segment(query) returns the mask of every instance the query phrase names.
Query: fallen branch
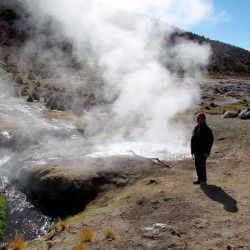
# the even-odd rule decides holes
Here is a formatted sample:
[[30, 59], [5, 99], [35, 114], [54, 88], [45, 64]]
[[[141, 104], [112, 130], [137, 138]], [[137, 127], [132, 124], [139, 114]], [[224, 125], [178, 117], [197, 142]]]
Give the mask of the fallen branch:
[[[141, 156], [140, 156], [136, 154], [131, 150], [128, 152], [131, 152], [134, 156], [145, 159], [149, 160], [151, 162], [156, 165], [162, 165], [170, 169], [171, 167], [167, 164], [166, 164], [162, 161], [157, 158], [149, 158]], [[156, 161], [158, 162], [155, 162]]]

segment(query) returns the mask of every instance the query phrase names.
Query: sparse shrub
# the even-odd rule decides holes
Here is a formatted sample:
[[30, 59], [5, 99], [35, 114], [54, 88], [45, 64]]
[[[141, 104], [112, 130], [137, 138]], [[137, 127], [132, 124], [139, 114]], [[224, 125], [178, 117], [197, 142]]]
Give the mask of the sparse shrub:
[[109, 230], [104, 233], [104, 234], [107, 239], [111, 239], [114, 240], [116, 236], [115, 232], [110, 230]]
[[57, 229], [62, 231], [63, 230], [69, 227], [68, 221], [67, 223], [65, 220], [61, 220], [59, 217], [59, 220], [57, 224]]
[[216, 94], [220, 94], [221, 93], [219, 89], [216, 87], [213, 89], [213, 92]]
[[89, 250], [89, 249], [86, 245], [82, 244], [82, 242], [81, 241], [77, 243], [75, 247], [75, 250]]
[[52, 225], [49, 230], [50, 234], [52, 232], [56, 232], [57, 230], [57, 229], [56, 225]]
[[49, 231], [49, 232], [53, 232], [54, 233], [62, 231], [67, 228], [69, 227], [68, 221], [67, 223], [66, 221], [59, 218], [58, 219], [58, 223], [51, 226], [51, 227]]
[[79, 237], [81, 242], [89, 242], [94, 238], [95, 234], [96, 233], [92, 230], [83, 230], [85, 231], [80, 231], [79, 233]]
[[40, 82], [39, 80], [35, 82], [35, 84], [37, 87], [41, 87], [42, 83], [41, 85], [41, 80]]
[[244, 106], [248, 106], [248, 100], [244, 98], [245, 99], [242, 99], [239, 103], [243, 105]]
[[210, 107], [215, 108], [216, 106], [217, 105], [213, 102], [211, 102], [210, 105]]
[[29, 94], [30, 93], [29, 88], [28, 86], [27, 86], [23, 88], [21, 92], [21, 96], [25, 96]]
[[14, 77], [13, 77], [15, 82], [18, 84], [21, 84], [22, 86], [23, 82], [23, 77], [22, 79], [21, 75], [14, 75]]
[[96, 101], [92, 96], [92, 98], [88, 96], [83, 100], [83, 104], [86, 109], [87, 109], [91, 106], [92, 106], [96, 105]]
[[28, 76], [26, 77], [30, 80], [35, 80], [36, 78], [36, 74], [33, 72], [29, 72]]
[[39, 101], [40, 99], [40, 94], [39, 96], [38, 90], [34, 90], [32, 93], [33, 99]]
[[9, 248], [15, 250], [21, 250], [25, 248], [25, 241], [22, 237], [18, 236], [17, 235], [14, 239], [9, 242], [8, 247]]

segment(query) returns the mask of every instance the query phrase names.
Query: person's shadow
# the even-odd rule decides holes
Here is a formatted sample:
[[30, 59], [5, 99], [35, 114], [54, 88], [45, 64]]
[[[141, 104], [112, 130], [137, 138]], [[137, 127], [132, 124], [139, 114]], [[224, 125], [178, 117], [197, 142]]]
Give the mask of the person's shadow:
[[237, 201], [229, 195], [221, 188], [217, 186], [213, 185], [208, 185], [204, 187], [201, 187], [202, 191], [211, 199], [215, 201], [219, 202], [224, 205], [224, 209], [229, 212], [234, 213], [238, 212]]

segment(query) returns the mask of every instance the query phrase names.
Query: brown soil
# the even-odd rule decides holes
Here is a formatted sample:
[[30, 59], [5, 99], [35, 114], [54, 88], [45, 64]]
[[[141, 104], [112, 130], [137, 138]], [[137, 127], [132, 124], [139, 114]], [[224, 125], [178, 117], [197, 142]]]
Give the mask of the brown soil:
[[[49, 234], [42, 238], [29, 243], [27, 249], [49, 249], [53, 250], [68, 249], [74, 249], [79, 241], [79, 231], [90, 230], [95, 231], [95, 237], [89, 242], [83, 244], [90, 249], [227, 249], [250, 249], [249, 223], [250, 205], [249, 199], [250, 195], [250, 158], [249, 154], [250, 132], [249, 120], [231, 119], [224, 119], [219, 115], [214, 115], [207, 118], [208, 123], [214, 132], [215, 140], [211, 155], [207, 161], [208, 185], [205, 189], [191, 183], [196, 178], [193, 159], [167, 162], [171, 167], [171, 169], [161, 166], [152, 165], [150, 176], [147, 171], [132, 183], [125, 187], [117, 187], [102, 193], [81, 213], [66, 220], [66, 226], [59, 223]], [[110, 230], [115, 233], [115, 239], [107, 239], [105, 233]], [[155, 223], [163, 223], [163, 225], [156, 225], [152, 228]], [[130, 161], [131, 167], [134, 163]]]

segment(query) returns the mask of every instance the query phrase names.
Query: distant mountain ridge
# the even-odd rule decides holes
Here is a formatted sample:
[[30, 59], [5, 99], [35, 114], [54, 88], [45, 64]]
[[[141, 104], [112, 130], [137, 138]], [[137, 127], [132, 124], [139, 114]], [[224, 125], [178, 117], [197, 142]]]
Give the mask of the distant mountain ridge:
[[[24, 43], [24, 42], [37, 33], [36, 27], [31, 26], [30, 22], [28, 21], [30, 17], [26, 10], [23, 7], [21, 2], [16, 0], [0, 0], [0, 59], [8, 64], [13, 64], [17, 63], [13, 59], [13, 54], [17, 53]], [[182, 31], [178, 29], [172, 35], [173, 44], [177, 38], [183, 37], [189, 40], [194, 41], [200, 44], [206, 43], [210, 44], [213, 52], [210, 63], [207, 68], [208, 72], [211, 74], [217, 74], [241, 76], [250, 76], [250, 52], [232, 45], [208, 39], [202, 36], [189, 32]], [[61, 48], [64, 53], [71, 53], [71, 44], [66, 40], [56, 44], [56, 46]], [[47, 36], [53, 36], [53, 32], [49, 29], [45, 31]], [[48, 47], [54, 45], [49, 43], [49, 39], [48, 37]]]

